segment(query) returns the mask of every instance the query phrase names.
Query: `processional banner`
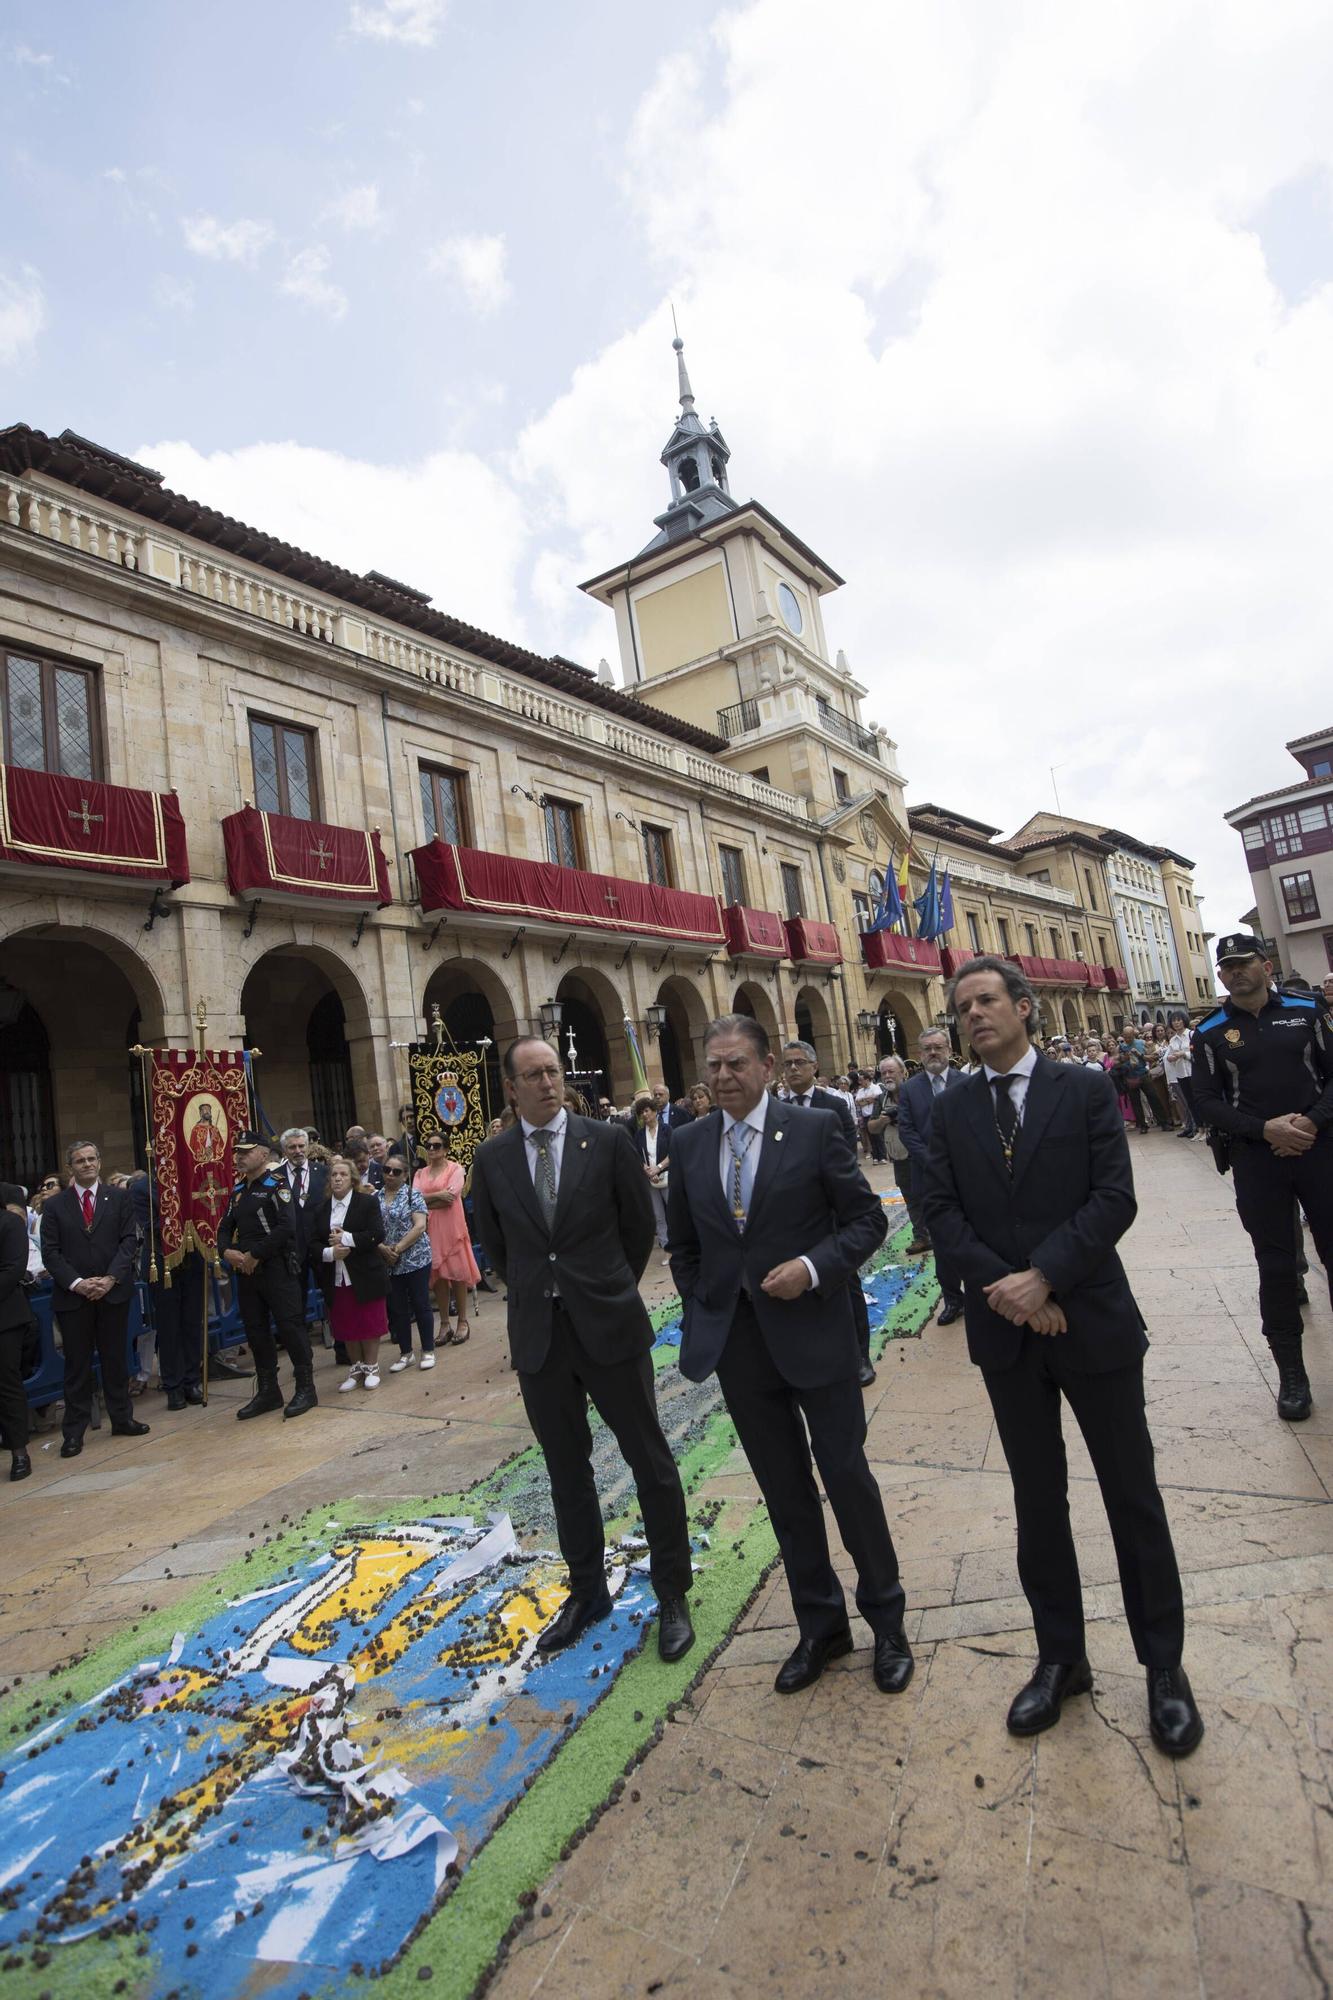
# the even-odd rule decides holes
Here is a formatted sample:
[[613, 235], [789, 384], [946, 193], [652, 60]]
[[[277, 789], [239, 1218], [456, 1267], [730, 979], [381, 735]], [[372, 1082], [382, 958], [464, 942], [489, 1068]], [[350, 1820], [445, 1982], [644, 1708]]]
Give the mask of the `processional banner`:
[[217, 1262], [217, 1235], [234, 1179], [233, 1149], [236, 1134], [251, 1123], [244, 1055], [237, 1051], [186, 1052], [154, 1049], [147, 1052], [149, 1075], [148, 1101], [153, 1153], [153, 1178], [158, 1196], [160, 1260], [169, 1272], [191, 1249], [198, 1249], [209, 1263]]
[[452, 1157], [470, 1174], [473, 1156], [487, 1134], [488, 1115], [483, 1058], [481, 1052], [459, 1050], [427, 1044], [411, 1044], [408, 1064], [416, 1128], [419, 1136], [436, 1126], [449, 1136]]

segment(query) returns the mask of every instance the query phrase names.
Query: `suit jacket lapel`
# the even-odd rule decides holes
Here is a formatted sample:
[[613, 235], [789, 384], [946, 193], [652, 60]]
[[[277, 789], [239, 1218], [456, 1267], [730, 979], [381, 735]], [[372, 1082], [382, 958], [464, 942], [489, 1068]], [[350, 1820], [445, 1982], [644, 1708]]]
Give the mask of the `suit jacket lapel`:
[[770, 1098], [761, 1142], [757, 1169], [751, 1192], [747, 1228], [751, 1226], [755, 1215], [784, 1158], [783, 1139], [792, 1118], [792, 1105], [775, 1098]]
[[[550, 1237], [545, 1218], [534, 1189], [529, 1163], [527, 1144], [520, 1121], [516, 1122], [498, 1149], [501, 1163], [528, 1216], [544, 1235]], [[568, 1153], [569, 1140], [567, 1135], [565, 1145]]]
[[589, 1153], [589, 1139], [585, 1127], [589, 1122], [568, 1113], [562, 1149], [556, 1208], [553, 1227], [557, 1229], [567, 1213], [568, 1204], [573, 1200], [586, 1169]]
[[1028, 1084], [1022, 1122], [1014, 1151], [1012, 1181], [1016, 1186], [1033, 1157], [1054, 1109], [1061, 1080], [1060, 1066], [1039, 1055]]
[[982, 1069], [969, 1082], [966, 1094], [967, 1112], [982, 1153], [991, 1164], [1006, 1189], [1011, 1186], [1011, 1177], [1006, 1167], [998, 1130], [995, 1122], [993, 1097], [990, 1085]]

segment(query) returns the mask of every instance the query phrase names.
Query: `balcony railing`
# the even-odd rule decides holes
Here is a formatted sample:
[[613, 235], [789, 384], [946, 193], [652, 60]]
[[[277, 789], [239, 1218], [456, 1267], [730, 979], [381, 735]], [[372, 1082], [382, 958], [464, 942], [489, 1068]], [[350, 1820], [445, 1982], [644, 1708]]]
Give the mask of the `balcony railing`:
[[715, 897], [510, 855], [447, 844], [437, 839], [410, 851], [424, 913], [441, 910], [463, 912], [470, 922], [559, 931], [588, 930], [713, 948], [724, 944], [724, 929]]
[[872, 731], [846, 717], [820, 699], [816, 705], [820, 727], [846, 744], [871, 758], [879, 760], [879, 748], [878, 739]]
[[925, 976], [936, 976], [941, 970], [941, 950], [937, 943], [886, 931], [861, 933], [861, 941], [863, 962], [869, 970], [888, 970], [900, 973], [915, 973]]
[[717, 711], [718, 734], [730, 740], [746, 732], [758, 729], [760, 723], [759, 702], [755, 699], [747, 699]]

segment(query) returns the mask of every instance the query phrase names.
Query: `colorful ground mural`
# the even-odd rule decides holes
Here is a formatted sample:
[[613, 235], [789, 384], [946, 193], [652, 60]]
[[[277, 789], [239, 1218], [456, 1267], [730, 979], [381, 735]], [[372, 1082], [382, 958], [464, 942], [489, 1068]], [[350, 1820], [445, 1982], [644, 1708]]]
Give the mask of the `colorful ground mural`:
[[[566, 1595], [535, 1450], [525, 1451], [464, 1494], [363, 1512], [356, 1502], [322, 1510], [141, 1628], [0, 1710], [0, 1968], [6, 2000], [127, 1993], [148, 2000], [228, 2000], [259, 1991], [275, 2000], [414, 1987], [459, 2000], [476, 1989], [528, 1898], [660, 1729], [664, 1717], [733, 1628], [776, 1553], [764, 1511], [709, 1498], [708, 1483], [734, 1450], [734, 1434], [712, 1386], [687, 1385], [670, 1363], [680, 1327], [671, 1307], [655, 1315], [662, 1405], [689, 1495], [697, 1574], [692, 1604], [699, 1641], [685, 1661], [665, 1667], [651, 1639], [654, 1610], [630, 1488], [610, 1478], [608, 1576], [615, 1610], [568, 1651], [542, 1660], [534, 1642]], [[902, 1229], [865, 1279], [877, 1347], [919, 1331], [937, 1297], [930, 1266], [898, 1264]]]

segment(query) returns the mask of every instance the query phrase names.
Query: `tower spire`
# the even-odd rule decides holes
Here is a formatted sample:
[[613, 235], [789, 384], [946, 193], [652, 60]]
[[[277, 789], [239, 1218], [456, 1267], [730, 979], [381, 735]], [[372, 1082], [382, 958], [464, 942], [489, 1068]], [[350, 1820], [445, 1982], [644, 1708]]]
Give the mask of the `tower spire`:
[[679, 399], [683, 412], [694, 412], [695, 402], [684, 358], [684, 343], [677, 331], [672, 344], [677, 357], [679, 392]]

